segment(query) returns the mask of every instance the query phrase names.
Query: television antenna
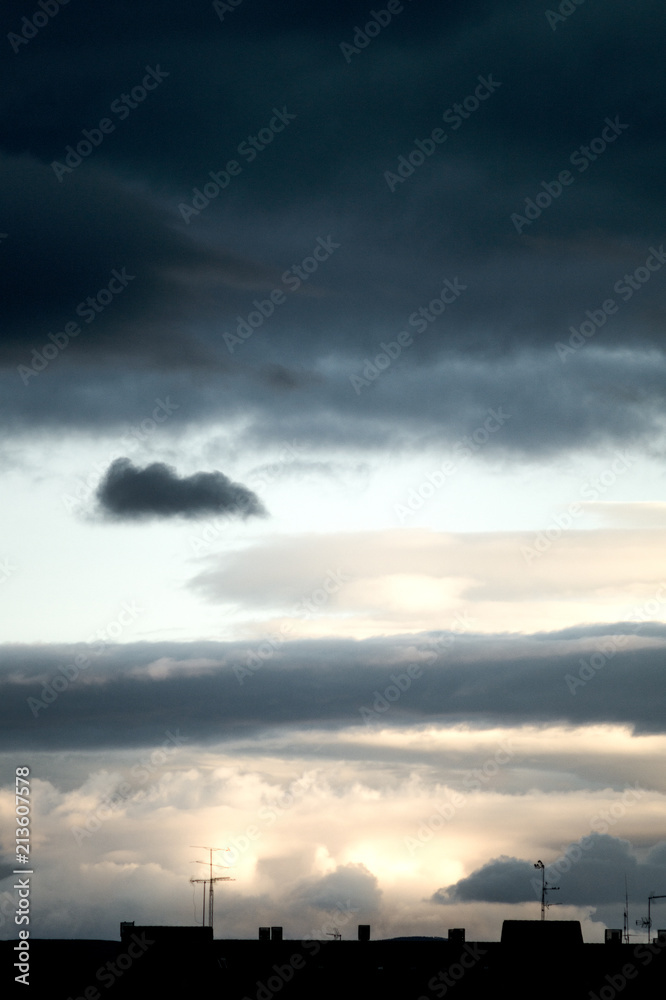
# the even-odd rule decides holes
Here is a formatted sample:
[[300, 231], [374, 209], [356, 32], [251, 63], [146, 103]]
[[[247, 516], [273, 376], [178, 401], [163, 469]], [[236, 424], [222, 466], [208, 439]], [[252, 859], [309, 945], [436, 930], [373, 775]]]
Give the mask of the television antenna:
[[647, 928], [648, 944], [650, 940], [650, 934], [652, 922], [651, 917], [651, 901], [654, 899], [659, 899], [666, 898], [666, 894], [652, 894], [648, 896], [648, 914], [647, 918], [642, 918], [636, 921], [636, 925]]
[[533, 867], [541, 870], [542, 876], [541, 903], [541, 920], [545, 920], [545, 910], [551, 905], [560, 905], [558, 904], [547, 903], [547, 895], [549, 891], [559, 891], [559, 887], [552, 885], [545, 880], [545, 867], [542, 861], [540, 859]]
[[213, 927], [214, 911], [214, 883], [220, 881], [225, 881], [236, 880], [228, 876], [213, 876], [213, 867], [223, 868], [227, 870], [226, 866], [215, 864], [212, 862], [213, 851], [230, 851], [228, 847], [221, 848], [198, 845], [189, 845], [195, 848], [210, 851], [209, 862], [199, 861], [191, 862], [194, 863], [209, 864], [209, 877], [202, 879], [190, 879], [190, 883], [203, 883], [202, 926], [206, 926], [206, 883], [209, 887], [208, 896], [208, 926]]

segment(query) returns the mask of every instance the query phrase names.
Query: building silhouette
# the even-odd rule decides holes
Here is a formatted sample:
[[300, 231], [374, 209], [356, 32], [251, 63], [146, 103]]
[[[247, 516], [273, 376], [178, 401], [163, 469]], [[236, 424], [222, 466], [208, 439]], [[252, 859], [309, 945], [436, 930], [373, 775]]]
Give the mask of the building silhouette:
[[[211, 927], [138, 926], [129, 921], [120, 924], [120, 941], [30, 939], [30, 990], [18, 984], [10, 995], [27, 996], [32, 1000], [83, 1000], [155, 998], [219, 998], [225, 1000], [303, 1000], [343, 998], [347, 1000], [433, 1000], [444, 997], [454, 1000], [484, 1000], [505, 994], [513, 1000], [610, 1000], [621, 995], [622, 1000], [663, 1000], [666, 984], [666, 931], [658, 931], [649, 944], [624, 944], [620, 930], [607, 931], [605, 944], [584, 944], [579, 921], [504, 920], [500, 942], [467, 942], [464, 928], [450, 929], [446, 938], [402, 938], [372, 941], [370, 926], [358, 925], [358, 940], [290, 940], [281, 927], [261, 927], [255, 940], [214, 939]], [[6, 984], [12, 984], [15, 941], [0, 942]]]

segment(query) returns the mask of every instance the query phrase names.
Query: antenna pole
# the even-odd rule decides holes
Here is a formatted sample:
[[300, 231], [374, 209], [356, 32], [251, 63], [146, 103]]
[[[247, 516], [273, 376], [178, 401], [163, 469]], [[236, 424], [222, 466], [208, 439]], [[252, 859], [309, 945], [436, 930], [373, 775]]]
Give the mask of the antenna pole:
[[[231, 877], [225, 876], [213, 876], [213, 869], [214, 865], [212, 859], [213, 851], [226, 851], [230, 848], [221, 848], [199, 845], [190, 845], [192, 846], [209, 851], [209, 877], [204, 879], [190, 879], [190, 883], [203, 883], [202, 918], [202, 926], [206, 927], [206, 886], [208, 883], [208, 926], [213, 927], [214, 915], [214, 883], [218, 881], [226, 881], [235, 880]], [[195, 862], [205, 864], [207, 862]]]
[[648, 917], [636, 921], [636, 925], [645, 927], [647, 929], [648, 943], [650, 942], [651, 924], [651, 901], [654, 899], [666, 899], [666, 894], [652, 894], [648, 896]]
[[213, 848], [209, 848], [210, 854], [210, 870], [209, 893], [209, 926], [213, 927], [213, 871], [212, 873], [213, 864], [212, 860]]
[[545, 910], [551, 905], [547, 901], [547, 893], [550, 891], [558, 891], [560, 887], [553, 886], [545, 881], [545, 867], [542, 861], [540, 859], [533, 867], [541, 870], [542, 876], [541, 903], [541, 921], [545, 920]]

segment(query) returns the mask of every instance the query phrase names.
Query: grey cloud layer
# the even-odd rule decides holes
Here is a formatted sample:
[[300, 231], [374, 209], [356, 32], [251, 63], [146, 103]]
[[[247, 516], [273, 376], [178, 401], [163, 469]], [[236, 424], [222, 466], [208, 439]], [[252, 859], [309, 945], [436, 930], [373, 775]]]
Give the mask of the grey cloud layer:
[[[190, 644], [146, 643], [94, 649], [90, 647], [3, 647], [1, 728], [6, 749], [23, 746], [27, 732], [34, 748], [144, 745], [156, 740], [168, 727], [183, 726], [192, 738], [206, 742], [238, 738], [285, 727], [366, 727], [368, 709], [373, 724], [466, 723], [477, 726], [607, 723], [624, 724], [639, 732], [665, 732], [663, 665], [665, 626], [653, 625], [653, 645], [634, 649], [630, 642], [610, 658], [599, 657], [599, 669], [587, 668], [590, 679], [572, 692], [565, 677], [579, 675], [581, 667], [597, 651], [596, 630], [579, 629], [576, 641], [503, 637], [460, 637], [446, 654], [436, 655], [438, 636], [430, 634], [387, 640], [314, 640], [253, 646], [204, 642]], [[605, 635], [633, 635], [633, 628], [607, 625]], [[416, 664], [421, 672], [405, 686], [408, 665]], [[403, 674], [404, 692], [396, 698], [396, 676]], [[88, 664], [75, 670], [76, 657], [82, 655]]]
[[[652, 1], [598, 15], [584, 5], [555, 33], [537, 4], [406, 4], [402, 15], [348, 64], [339, 49], [368, 14], [364, 5], [344, 4], [312, 14], [298, 2], [275, 8], [255, 0], [220, 23], [211, 7], [185, 15], [178, 4], [132, 10], [133, 41], [124, 41], [122, 7], [102, 11], [91, 36], [88, 12], [69, 8], [8, 62], [13, 97], [3, 114], [3, 251], [7, 323], [1, 356], [4, 422], [84, 425], [131, 419], [150, 386], [158, 394], [181, 382], [189, 420], [251, 413], [251, 431], [264, 439], [301, 427], [320, 442], [359, 440], [380, 446], [465, 433], [487, 406], [511, 403], [516, 416], [498, 446], [531, 451], [609, 440], [652, 440], [663, 414], [664, 359], [634, 355], [635, 371], [613, 350], [663, 347], [663, 276], [658, 270], [625, 301], [613, 286], [645, 262], [651, 246], [660, 247], [666, 231], [658, 165], [663, 159], [651, 107], [658, 107], [664, 26]], [[138, 83], [149, 62], [170, 75], [61, 183], [49, 165], [108, 113], [111, 100]], [[116, 266], [137, 276], [124, 292], [77, 335], [43, 374], [23, 386], [15, 371], [76, 315], [77, 305], [106, 285]], [[341, 246], [231, 354], [221, 339], [283, 283], [282, 276], [329, 236]], [[406, 327], [415, 342], [357, 398], [349, 381]], [[243, 170], [186, 226], [178, 209], [235, 155]], [[611, 296], [619, 303], [585, 348], [561, 363], [554, 348]], [[384, 177], [439, 125], [447, 140], [391, 192]], [[518, 234], [509, 217], [533, 199], [567, 167], [575, 179]], [[419, 329], [408, 321], [436, 297], [444, 279], [458, 277], [467, 289], [445, 314]], [[237, 148], [268, 123], [275, 107], [287, 107], [297, 118], [251, 159]], [[602, 153], [583, 154], [584, 170], [570, 163], [570, 154], [599, 135], [608, 116], [628, 125]], [[474, 112], [441, 118], [490, 74], [501, 84]], [[8, 32], [24, 11], [10, 6], [5, 16]], [[640, 54], [625, 39], [641, 37]]]

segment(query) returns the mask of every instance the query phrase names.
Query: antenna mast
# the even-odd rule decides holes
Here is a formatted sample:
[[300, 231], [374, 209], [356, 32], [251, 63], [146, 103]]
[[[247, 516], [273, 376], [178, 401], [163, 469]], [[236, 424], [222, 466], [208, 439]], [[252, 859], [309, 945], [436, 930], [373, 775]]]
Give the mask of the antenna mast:
[[[213, 927], [214, 913], [214, 891], [213, 886], [216, 881], [227, 881], [236, 880], [228, 876], [213, 876], [213, 869], [214, 865], [212, 859], [213, 851], [227, 851], [231, 849], [227, 848], [220, 848], [198, 845], [190, 845], [193, 847], [210, 851], [209, 859], [210, 873], [208, 879], [190, 879], [190, 883], [203, 883], [202, 926], [206, 926], [206, 886], [207, 882], [209, 886], [208, 899], [208, 926]], [[215, 864], [215, 867], [223, 867], [226, 871], [226, 866], [222, 866]], [[198, 861], [194, 863], [206, 864], [206, 862]]]
[[541, 870], [542, 874], [541, 905], [541, 921], [545, 920], [545, 910], [551, 905], [555, 905], [547, 902], [547, 893], [550, 891], [558, 891], [559, 887], [554, 886], [545, 881], [545, 867], [542, 861], [540, 859], [533, 867]]
[[623, 916], [623, 936], [626, 944], [630, 944], [629, 923], [628, 893], [627, 884], [627, 878], [625, 873], [625, 904]]
[[652, 921], [651, 916], [651, 901], [654, 899], [666, 899], [666, 894], [652, 894], [648, 896], [648, 917], [636, 921], [636, 925], [647, 928], [648, 942], [649, 944]]

